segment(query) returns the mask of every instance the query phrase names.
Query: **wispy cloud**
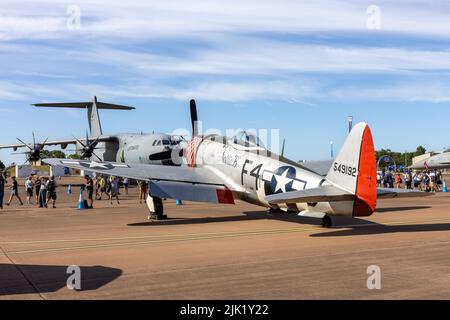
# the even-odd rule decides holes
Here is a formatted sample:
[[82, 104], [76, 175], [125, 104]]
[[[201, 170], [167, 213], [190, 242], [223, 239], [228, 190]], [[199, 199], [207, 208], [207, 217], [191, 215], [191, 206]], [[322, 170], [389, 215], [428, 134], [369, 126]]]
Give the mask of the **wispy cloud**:
[[[146, 1], [130, 0], [125, 2], [100, 0], [79, 0], [75, 3], [80, 6], [83, 20], [82, 27], [79, 34], [91, 37], [98, 36], [137, 38], [155, 38], [171, 36], [200, 36], [205, 33], [212, 35], [218, 33], [278, 32], [283, 33], [343, 31], [366, 31], [367, 11], [368, 3], [359, 1], [335, 1], [327, 0], [305, 1], [283, 0], [279, 1], [257, 0], [240, 1], [236, 0], [222, 1], [218, 0], [166, 1]], [[3, 17], [0, 21], [0, 39], [55, 37], [69, 37], [73, 35], [66, 29], [67, 7], [72, 2], [64, 1], [23, 1], [3, 0]], [[378, 1], [382, 16], [382, 31], [449, 37], [450, 23], [448, 16], [450, 6], [448, 2], [432, 3], [428, 1]]]

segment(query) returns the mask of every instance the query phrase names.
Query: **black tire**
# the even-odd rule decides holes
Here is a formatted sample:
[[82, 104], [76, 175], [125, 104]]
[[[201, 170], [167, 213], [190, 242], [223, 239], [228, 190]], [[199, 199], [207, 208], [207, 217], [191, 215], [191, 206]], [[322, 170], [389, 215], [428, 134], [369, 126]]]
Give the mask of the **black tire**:
[[322, 227], [327, 228], [331, 228], [332, 224], [332, 222], [331, 218], [327, 215], [325, 215], [322, 219]]
[[164, 212], [162, 199], [157, 197], [153, 197], [153, 199], [155, 210], [154, 214], [157, 215], [163, 215]]

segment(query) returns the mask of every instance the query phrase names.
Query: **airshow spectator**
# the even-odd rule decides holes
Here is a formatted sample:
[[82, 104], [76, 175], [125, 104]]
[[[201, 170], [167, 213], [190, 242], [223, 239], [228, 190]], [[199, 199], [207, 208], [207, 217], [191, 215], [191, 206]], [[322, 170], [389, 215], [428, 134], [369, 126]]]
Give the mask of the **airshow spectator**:
[[44, 207], [47, 208], [47, 183], [48, 179], [45, 177], [43, 177], [41, 181], [39, 192], [39, 207], [42, 208]]
[[143, 200], [144, 202], [146, 202], [148, 187], [148, 186], [147, 182], [142, 180], [138, 180], [138, 184], [140, 192], [140, 197], [139, 199], [141, 205]]
[[41, 185], [41, 178], [38, 176], [36, 176], [34, 183], [35, 192], [36, 202], [38, 205], [39, 201], [39, 196]]
[[116, 198], [117, 202], [117, 204], [120, 204], [118, 194], [119, 196], [119, 179], [116, 177], [111, 176], [110, 179], [111, 190], [110, 191], [110, 203], [112, 206], [112, 202], [113, 198]]
[[388, 171], [385, 175], [384, 179], [386, 187], [391, 188], [395, 187], [394, 186], [394, 179], [391, 171]]
[[29, 176], [25, 182], [25, 185], [27, 197], [27, 203], [28, 205], [32, 204], [31, 200], [33, 196], [33, 192], [34, 186], [31, 175]]
[[96, 200], [101, 200], [104, 193], [108, 195], [109, 198], [109, 196], [106, 191], [106, 184], [107, 184], [105, 179], [102, 175], [98, 177], [97, 181], [99, 190], [96, 195]]
[[443, 190], [442, 189], [442, 173], [439, 169], [436, 173], [436, 189], [439, 191]]
[[410, 170], [408, 170], [404, 175], [405, 185], [406, 189], [412, 189], [412, 174]]
[[128, 178], [124, 178], [123, 183], [125, 194], [128, 195], [129, 181], [129, 179]]
[[19, 189], [17, 180], [15, 176], [12, 177], [13, 183], [9, 188], [11, 190], [10, 195], [9, 202], [8, 200], [7, 206], [9, 206], [14, 196], [15, 197], [19, 200], [21, 206], [23, 203], [20, 197], [19, 193]]
[[88, 208], [93, 208], [93, 200], [94, 184], [93, 180], [89, 175], [85, 175], [86, 185], [86, 189], [88, 196]]
[[377, 172], [376, 176], [377, 178], [377, 187], [381, 187], [382, 185], [382, 176], [380, 172]]
[[4, 193], [4, 189], [6, 181], [3, 175], [4, 174], [0, 172], [0, 209], [3, 209], [3, 203]]
[[47, 189], [47, 197], [46, 208], [51, 199], [52, 201], [52, 207], [55, 208], [56, 208], [56, 201], [57, 197], [56, 192], [56, 184], [55, 177], [53, 176], [51, 176], [46, 185]]
[[395, 176], [396, 189], [397, 188], [401, 188], [402, 180], [400, 173], [397, 173]]

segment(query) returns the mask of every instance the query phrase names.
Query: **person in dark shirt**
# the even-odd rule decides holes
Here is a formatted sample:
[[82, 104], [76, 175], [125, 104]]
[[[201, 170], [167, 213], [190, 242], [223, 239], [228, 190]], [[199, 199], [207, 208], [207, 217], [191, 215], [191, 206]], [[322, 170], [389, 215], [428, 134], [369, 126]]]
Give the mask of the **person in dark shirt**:
[[52, 207], [55, 208], [56, 208], [56, 201], [57, 197], [56, 190], [56, 186], [55, 177], [53, 176], [51, 176], [47, 183], [47, 202], [46, 200], [47, 207], [51, 199], [52, 203]]
[[34, 183], [36, 199], [36, 203], [39, 203], [39, 196], [41, 185], [41, 178], [38, 176], [37, 176]]
[[19, 195], [18, 190], [18, 184], [15, 176], [12, 177], [13, 182], [11, 187], [10, 185], [10, 189], [11, 191], [9, 201], [8, 200], [7, 206], [9, 206], [13, 198], [13, 197], [17, 197], [17, 198], [22, 206], [23, 204], [23, 203]]
[[93, 180], [89, 175], [85, 175], [86, 185], [86, 190], [88, 194], [88, 206], [89, 208], [93, 208], [93, 200], [94, 184]]
[[0, 172], [0, 209], [3, 209], [3, 200], [4, 194], [5, 180], [2, 172]]

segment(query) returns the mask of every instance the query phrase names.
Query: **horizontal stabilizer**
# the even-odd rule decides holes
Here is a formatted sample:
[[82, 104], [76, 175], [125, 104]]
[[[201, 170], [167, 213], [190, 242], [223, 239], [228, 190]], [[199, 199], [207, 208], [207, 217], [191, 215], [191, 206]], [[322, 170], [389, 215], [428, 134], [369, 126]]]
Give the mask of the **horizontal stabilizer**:
[[[61, 103], [41, 103], [33, 104], [33, 106], [38, 107], [43, 107], [64, 108], [80, 108], [85, 109], [92, 106], [94, 102], [90, 101], [92, 102], [83, 102]], [[97, 109], [122, 110], [131, 110], [135, 109], [134, 107], [122, 105], [106, 103], [102, 102], [98, 102], [96, 103]]]
[[282, 193], [274, 194], [264, 197], [270, 204], [285, 203], [296, 203], [317, 202], [340, 201], [346, 201], [355, 199], [355, 195], [352, 194], [344, 190], [332, 185], [329, 185], [320, 187]]
[[403, 197], [422, 197], [434, 195], [434, 193], [415, 190], [402, 189], [394, 188], [377, 188], [377, 198], [386, 198]]

